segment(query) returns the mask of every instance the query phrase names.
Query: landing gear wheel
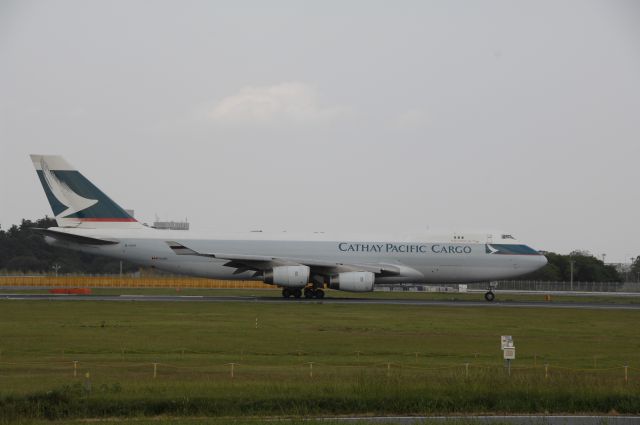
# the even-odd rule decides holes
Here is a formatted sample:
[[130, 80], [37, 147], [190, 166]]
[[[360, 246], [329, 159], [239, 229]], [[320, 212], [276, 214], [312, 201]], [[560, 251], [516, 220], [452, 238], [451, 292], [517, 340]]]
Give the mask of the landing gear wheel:
[[490, 302], [494, 301], [495, 297], [495, 294], [491, 291], [487, 291], [484, 296], [486, 301]]
[[311, 288], [308, 287], [304, 289], [304, 297], [308, 299], [314, 298], [315, 296], [315, 291]]
[[290, 298], [292, 294], [290, 290], [291, 289], [285, 288], [282, 289], [282, 294], [283, 298]]
[[324, 298], [325, 293], [324, 292], [324, 291], [320, 289], [316, 289], [318, 290], [315, 290], [315, 294], [314, 294], [316, 299], [320, 299]]
[[297, 299], [299, 299], [302, 295], [302, 290], [300, 288], [296, 288], [293, 292], [294, 297]]

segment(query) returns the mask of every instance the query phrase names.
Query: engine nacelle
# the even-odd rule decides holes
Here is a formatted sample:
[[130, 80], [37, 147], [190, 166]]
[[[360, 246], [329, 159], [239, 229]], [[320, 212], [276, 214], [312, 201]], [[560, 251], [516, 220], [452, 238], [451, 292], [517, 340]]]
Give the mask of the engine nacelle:
[[374, 272], [344, 272], [330, 278], [330, 288], [344, 291], [355, 292], [369, 292], [373, 290], [375, 278]]
[[308, 266], [301, 265], [299, 266], [278, 266], [265, 272], [264, 279], [265, 283], [278, 285], [289, 288], [302, 288], [306, 286], [309, 281], [310, 269]]

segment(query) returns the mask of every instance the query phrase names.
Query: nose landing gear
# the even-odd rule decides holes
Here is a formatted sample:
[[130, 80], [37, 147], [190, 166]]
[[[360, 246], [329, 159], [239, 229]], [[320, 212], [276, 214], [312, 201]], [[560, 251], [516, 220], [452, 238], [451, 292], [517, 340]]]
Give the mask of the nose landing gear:
[[495, 295], [493, 291], [497, 286], [499, 284], [496, 282], [490, 282], [489, 285], [488, 290], [485, 294], [484, 297], [487, 302], [493, 302], [495, 298]]

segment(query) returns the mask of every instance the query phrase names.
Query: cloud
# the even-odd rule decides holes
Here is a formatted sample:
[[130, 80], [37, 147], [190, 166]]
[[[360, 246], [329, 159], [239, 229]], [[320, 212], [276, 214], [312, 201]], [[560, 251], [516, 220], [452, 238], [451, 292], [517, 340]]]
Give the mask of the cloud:
[[324, 106], [320, 104], [316, 87], [300, 82], [286, 82], [274, 85], [255, 87], [244, 87], [236, 94], [223, 98], [209, 112], [209, 118], [215, 122], [229, 124], [257, 124], [261, 125], [282, 124], [321, 124], [343, 118], [351, 114], [351, 109], [343, 106]]
[[409, 109], [399, 114], [392, 119], [392, 124], [397, 127], [408, 129], [413, 129], [425, 127], [429, 125], [429, 115], [426, 110], [420, 109]]

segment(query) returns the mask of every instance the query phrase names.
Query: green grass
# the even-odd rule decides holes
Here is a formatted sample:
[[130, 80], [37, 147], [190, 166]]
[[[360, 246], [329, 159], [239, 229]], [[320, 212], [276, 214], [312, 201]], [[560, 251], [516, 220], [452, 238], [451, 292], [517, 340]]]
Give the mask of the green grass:
[[[259, 418], [235, 417], [224, 417], [220, 418], [202, 417], [176, 418], [157, 417], [153, 418], [137, 418], [131, 419], [121, 418], [117, 418], [118, 425], [254, 425], [268, 423], [272, 425], [343, 425], [348, 424], [363, 425], [372, 423], [364, 420], [355, 421], [351, 420], [345, 421], [326, 419], [298, 418], [268, 417]], [[481, 421], [462, 417], [450, 417], [445, 423], [441, 420], [431, 419], [426, 419], [416, 423], [423, 425], [441, 425], [444, 423], [448, 425], [505, 425], [511, 423], [496, 419], [490, 422], [485, 420]], [[19, 425], [50, 425], [57, 422], [38, 420], [19, 421]], [[79, 424], [86, 425], [87, 419], [80, 419], [78, 420], [69, 420], [63, 422], [66, 424]], [[114, 419], [109, 419], [101, 420], [92, 418], [91, 423], [113, 423]], [[380, 425], [390, 425], [398, 423], [390, 420], [384, 422], [376, 420], [375, 424]], [[532, 424], [542, 423], [546, 423], [541, 420]]]
[[[639, 413], [640, 409], [640, 331], [636, 326], [640, 311], [503, 308], [420, 307], [403, 305], [346, 305], [311, 303], [163, 303], [8, 301], [0, 301], [0, 421], [99, 417], [212, 416], [216, 417], [295, 416], [350, 414], [446, 414], [472, 412], [537, 413], [550, 412]], [[518, 348], [510, 378], [503, 368], [498, 341], [503, 334], [513, 335]], [[90, 372], [91, 392], [84, 390], [86, 372]], [[624, 364], [628, 364], [629, 382], [624, 383]], [[78, 362], [77, 376], [73, 377], [73, 360]], [[229, 363], [237, 363], [232, 380]], [[157, 377], [153, 379], [153, 363], [157, 363]], [[546, 379], [544, 364], [550, 365]], [[313, 377], [308, 376], [313, 361]]]

